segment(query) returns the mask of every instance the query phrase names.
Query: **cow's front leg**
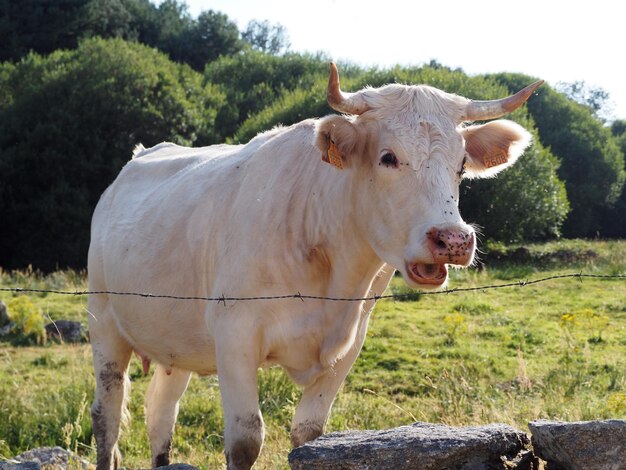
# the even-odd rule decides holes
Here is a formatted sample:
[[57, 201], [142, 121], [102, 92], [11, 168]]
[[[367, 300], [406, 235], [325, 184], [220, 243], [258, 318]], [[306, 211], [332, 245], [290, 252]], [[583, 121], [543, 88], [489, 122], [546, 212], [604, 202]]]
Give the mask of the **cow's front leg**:
[[217, 342], [217, 361], [219, 384], [222, 400], [225, 424], [224, 436], [225, 442], [225, 451], [228, 470], [237, 470], [250, 469], [260, 453], [264, 437], [264, 425], [258, 403], [257, 377], [258, 361], [253, 347], [254, 341], [244, 342], [241, 334], [228, 342], [228, 334], [224, 334]]
[[359, 329], [353, 346], [345, 356], [334, 364], [335, 365], [313, 383], [305, 388], [300, 402], [297, 407], [292, 423], [291, 436], [292, 443], [295, 448], [322, 435], [334, 400], [339, 389], [361, 349], [367, 328], [368, 316], [364, 313], [359, 325]]
[[[370, 313], [375, 305], [375, 300], [369, 300], [363, 303], [357, 332], [354, 343], [346, 355], [336, 362], [334, 366], [310, 385], [304, 389], [303, 394], [292, 421], [291, 439], [293, 446], [297, 447], [322, 435], [334, 400], [340, 387], [360, 352], [366, 335]], [[374, 280], [370, 289], [370, 295], [381, 295], [389, 283], [395, 271], [390, 266], [384, 265]]]

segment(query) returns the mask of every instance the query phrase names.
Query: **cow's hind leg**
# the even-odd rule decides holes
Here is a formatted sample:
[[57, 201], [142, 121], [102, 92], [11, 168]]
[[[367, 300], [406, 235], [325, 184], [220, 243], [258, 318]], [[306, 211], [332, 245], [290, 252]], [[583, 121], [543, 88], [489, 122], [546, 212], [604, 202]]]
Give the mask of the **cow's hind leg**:
[[119, 454], [117, 446], [122, 418], [126, 411], [126, 403], [130, 385], [127, 372], [132, 350], [126, 340], [119, 335], [113, 321], [106, 321], [106, 315], [99, 315], [90, 308], [90, 312], [97, 316], [95, 320], [90, 320], [90, 338], [92, 346], [96, 385], [95, 397], [91, 410], [93, 434], [97, 445], [97, 470], [104, 470], [117, 469], [119, 462]]
[[169, 369], [159, 364], [151, 380], [146, 396], [146, 423], [151, 446], [153, 468], [169, 465], [171, 442], [175, 423], [179, 407], [179, 401], [186, 389], [192, 373], [178, 369]]
[[[217, 349], [217, 363], [219, 383], [224, 414], [225, 426], [224, 434], [227, 465], [228, 470], [245, 470], [250, 469], [260, 453], [264, 437], [264, 425], [258, 402], [257, 379], [258, 362], [255, 353], [249, 346], [254, 345], [253, 341], [246, 343], [242, 340], [242, 336], [232, 337], [224, 333], [218, 340]], [[236, 327], [229, 331], [239, 331]]]

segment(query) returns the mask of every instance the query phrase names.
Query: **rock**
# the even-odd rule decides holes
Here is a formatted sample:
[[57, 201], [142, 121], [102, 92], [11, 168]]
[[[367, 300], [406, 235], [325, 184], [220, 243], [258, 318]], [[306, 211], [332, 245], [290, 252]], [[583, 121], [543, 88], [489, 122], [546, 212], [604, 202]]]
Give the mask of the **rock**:
[[543, 420], [529, 422], [529, 428], [532, 434], [532, 444], [536, 455], [547, 461], [546, 470], [557, 470], [561, 469], [576, 470], [626, 470], [626, 420], [613, 420], [578, 422], [562, 422]]
[[40, 470], [40, 465], [36, 462], [19, 462], [15, 463], [8, 461], [4, 462], [0, 462], [0, 470]]
[[81, 342], [86, 340], [87, 336], [85, 330], [80, 322], [64, 320], [57, 320], [45, 326], [46, 333], [49, 338], [53, 338], [60, 339], [65, 342]]
[[191, 465], [179, 463], [180, 464], [173, 464], [161, 467], [159, 467], [159, 470], [199, 470], [198, 468]]
[[529, 470], [537, 468], [537, 463], [530, 450], [529, 439], [525, 433], [503, 424], [491, 424], [483, 426], [451, 427], [443, 425], [417, 422], [412, 425], [385, 430], [336, 432], [322, 436], [293, 450], [288, 457], [291, 469], [323, 470], [374, 469], [381, 468], [400, 469], [440, 470], [446, 468], [458, 470], [485, 470], [508, 469]]
[[8, 315], [8, 312], [6, 304], [2, 301], [0, 301], [0, 328], [4, 327], [10, 323], [10, 319]]
[[13, 323], [9, 323], [2, 327], [0, 327], [0, 337], [7, 335], [11, 332], [14, 325]]
[[[70, 468], [73, 470], [80, 468], [85, 469], [92, 467], [92, 465], [75, 454], [60, 447], [44, 447], [29, 450], [13, 458], [13, 460], [22, 463], [36, 463], [38, 467], [32, 467], [33, 470], [42, 466], [47, 469], [62, 470]], [[31, 467], [16, 467], [22, 470], [31, 469]], [[12, 467], [10, 470], [14, 470]]]

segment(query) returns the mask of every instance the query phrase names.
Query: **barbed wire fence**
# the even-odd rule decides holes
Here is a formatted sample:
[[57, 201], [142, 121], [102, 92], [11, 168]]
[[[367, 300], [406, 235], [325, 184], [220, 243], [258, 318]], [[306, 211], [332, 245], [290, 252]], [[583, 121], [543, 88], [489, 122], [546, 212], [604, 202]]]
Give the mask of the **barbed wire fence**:
[[223, 295], [216, 297], [173, 295], [143, 292], [103, 291], [71, 291], [17, 287], [0, 287], [0, 291], [18, 293], [38, 293], [76, 296], [99, 295], [130, 296], [154, 299], [187, 300], [225, 303], [231, 301], [261, 301], [298, 299], [302, 301], [311, 300], [318, 300], [344, 302], [357, 302], [387, 299], [398, 301], [406, 301], [415, 300], [424, 295], [447, 295], [456, 293], [482, 291], [515, 287], [524, 287], [561, 279], [575, 278], [581, 281], [585, 278], [608, 279], [626, 280], [626, 274], [587, 274], [580, 272], [550, 276], [536, 279], [529, 279], [512, 282], [479, 286], [428, 291], [415, 291], [403, 293], [381, 294], [374, 294], [363, 297], [329, 297], [303, 294], [299, 292], [284, 295], [250, 296], [236, 297]]

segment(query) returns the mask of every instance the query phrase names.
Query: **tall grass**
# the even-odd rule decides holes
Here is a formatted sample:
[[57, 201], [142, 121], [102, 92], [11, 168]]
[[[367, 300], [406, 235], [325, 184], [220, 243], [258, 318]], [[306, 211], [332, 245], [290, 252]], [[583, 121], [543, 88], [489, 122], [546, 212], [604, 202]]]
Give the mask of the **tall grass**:
[[[327, 430], [386, 428], [411, 423], [414, 419], [457, 425], [503, 422], [524, 429], [528, 421], [540, 418], [575, 420], [626, 417], [626, 280], [565, 279], [532, 286], [421, 297], [416, 301], [380, 301], [373, 313], [365, 345], [336, 401]], [[16, 347], [0, 342], [0, 457], [9, 457], [33, 447], [53, 444], [76, 450], [93, 462], [95, 454], [88, 409], [94, 394], [89, 345], [50, 345], [35, 347]], [[513, 279], [575, 272], [624, 273], [626, 262], [626, 241], [606, 242], [564, 241], [526, 246], [531, 260], [521, 263], [502, 261], [488, 265], [484, 270], [451, 271], [451, 287], [473, 287]], [[216, 377], [194, 377], [182, 401], [173, 447], [173, 459], [204, 468], [224, 468], [221, 400]], [[259, 371], [259, 399], [267, 429], [265, 444], [256, 468], [287, 468], [290, 422], [301, 393], [279, 368]], [[148, 467], [150, 458], [144, 423], [143, 398], [149, 378], [142, 375], [140, 362], [134, 359], [131, 365], [132, 386], [130, 407], [133, 418], [120, 443], [126, 468]], [[46, 276], [31, 272], [0, 273], [0, 285], [47, 286], [64, 289], [85, 289], [84, 273], [64, 272]], [[50, 295], [30, 295], [32, 302], [53, 318], [86, 318], [85, 299]], [[393, 279], [392, 292], [407, 292], [400, 278]], [[8, 293], [0, 293], [5, 302], [13, 297]], [[592, 250], [596, 256], [575, 254]]]

